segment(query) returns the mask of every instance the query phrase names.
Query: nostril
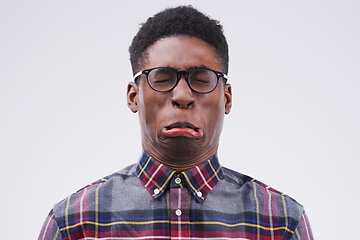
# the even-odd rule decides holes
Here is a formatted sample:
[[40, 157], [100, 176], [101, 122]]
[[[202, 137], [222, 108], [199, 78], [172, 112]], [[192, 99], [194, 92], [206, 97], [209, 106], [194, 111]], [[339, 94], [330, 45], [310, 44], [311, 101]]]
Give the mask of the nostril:
[[186, 108], [189, 108], [193, 106], [194, 104], [194, 102], [191, 102], [187, 104]]
[[171, 103], [176, 107], [180, 107], [180, 104], [178, 102], [174, 101]]
[[182, 105], [182, 103], [177, 101], [173, 101], [172, 103], [174, 107], [182, 109], [186, 109], [190, 108], [194, 106], [194, 102], [192, 101], [187, 103], [183, 103]]

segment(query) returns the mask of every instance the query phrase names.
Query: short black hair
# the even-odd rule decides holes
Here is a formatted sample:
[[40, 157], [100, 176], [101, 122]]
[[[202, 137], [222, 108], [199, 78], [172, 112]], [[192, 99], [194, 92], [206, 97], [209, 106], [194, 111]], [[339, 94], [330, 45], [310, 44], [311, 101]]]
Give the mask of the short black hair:
[[210, 18], [197, 10], [191, 6], [180, 6], [173, 8], [168, 8], [147, 19], [146, 23], [143, 23], [133, 40], [129, 49], [133, 75], [142, 69], [139, 69], [146, 59], [147, 55], [147, 49], [157, 41], [163, 38], [176, 35], [185, 35], [198, 38], [206, 42], [215, 48], [217, 54], [221, 60], [223, 67], [223, 72], [227, 74], [228, 70], [228, 63], [229, 59], [228, 52], [228, 45], [225, 37], [223, 33], [223, 27], [218, 21]]

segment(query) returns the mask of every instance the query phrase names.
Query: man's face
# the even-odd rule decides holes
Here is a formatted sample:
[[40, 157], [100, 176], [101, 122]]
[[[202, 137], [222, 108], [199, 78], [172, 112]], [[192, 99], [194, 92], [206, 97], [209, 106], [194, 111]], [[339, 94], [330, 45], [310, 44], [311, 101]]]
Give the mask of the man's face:
[[[219, 83], [215, 90], [206, 94], [197, 93], [191, 90], [188, 85], [183, 75], [177, 86], [172, 91], [166, 92], [157, 92], [150, 88], [146, 80], [146, 76], [143, 73], [139, 78], [138, 85], [130, 83], [128, 89], [128, 102], [130, 109], [134, 112], [138, 111], [142, 133], [142, 142], [144, 150], [160, 160], [162, 158], [171, 158], [178, 159], [182, 157], [197, 159], [204, 158], [208, 158], [217, 152], [220, 134], [222, 129], [224, 114], [229, 113], [231, 106], [231, 89], [229, 83], [225, 86], [222, 78], [219, 79]], [[160, 39], [148, 48], [146, 60], [141, 69], [148, 69], [156, 67], [169, 67], [179, 70], [187, 70], [198, 67], [204, 67], [218, 71], [222, 71], [222, 66], [220, 58], [217, 55], [214, 48], [205, 42], [197, 38], [185, 36], [176, 36]]]

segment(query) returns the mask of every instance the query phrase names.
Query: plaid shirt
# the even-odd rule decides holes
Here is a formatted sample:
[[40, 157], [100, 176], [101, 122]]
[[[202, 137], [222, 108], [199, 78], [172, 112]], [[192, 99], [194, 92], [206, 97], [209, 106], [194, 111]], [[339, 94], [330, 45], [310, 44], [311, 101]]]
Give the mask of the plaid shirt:
[[309, 240], [313, 239], [308, 219], [302, 206], [294, 200], [256, 180], [249, 177], [220, 166], [216, 155], [202, 164], [186, 171], [178, 173], [144, 153], [137, 165], [131, 165], [123, 170], [102, 179], [80, 190], [54, 206], [44, 224], [38, 239], [42, 240], [65, 239], [69, 240], [82, 239], [119, 239], [232, 239], [277, 240], [284, 239]]

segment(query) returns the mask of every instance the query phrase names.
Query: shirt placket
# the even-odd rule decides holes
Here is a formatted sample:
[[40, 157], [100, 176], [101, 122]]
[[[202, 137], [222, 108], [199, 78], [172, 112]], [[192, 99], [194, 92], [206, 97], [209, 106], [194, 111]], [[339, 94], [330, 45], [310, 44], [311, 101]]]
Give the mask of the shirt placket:
[[171, 211], [170, 209], [171, 221], [171, 239], [185, 239], [189, 238], [189, 211], [188, 207], [189, 203], [189, 192], [185, 182], [181, 175], [175, 175], [171, 181], [170, 188], [170, 205]]

